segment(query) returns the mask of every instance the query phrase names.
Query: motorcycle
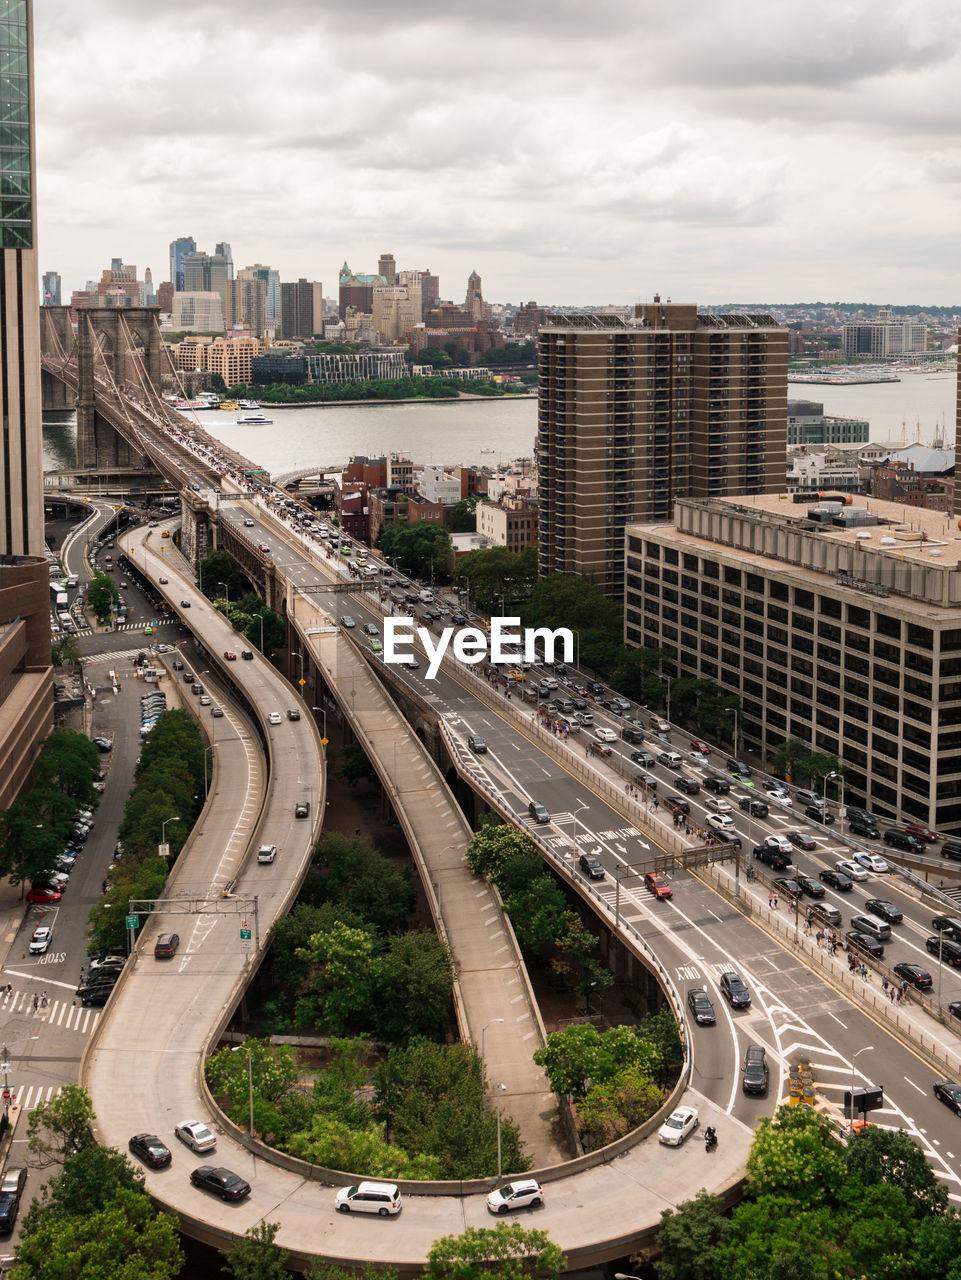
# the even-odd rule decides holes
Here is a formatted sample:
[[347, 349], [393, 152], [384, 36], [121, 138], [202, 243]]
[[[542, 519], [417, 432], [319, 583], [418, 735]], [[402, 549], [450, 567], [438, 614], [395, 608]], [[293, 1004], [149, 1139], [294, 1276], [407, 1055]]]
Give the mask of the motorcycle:
[[704, 1133], [705, 1147], [708, 1151], [713, 1150], [717, 1145], [717, 1135], [713, 1126], [708, 1126]]

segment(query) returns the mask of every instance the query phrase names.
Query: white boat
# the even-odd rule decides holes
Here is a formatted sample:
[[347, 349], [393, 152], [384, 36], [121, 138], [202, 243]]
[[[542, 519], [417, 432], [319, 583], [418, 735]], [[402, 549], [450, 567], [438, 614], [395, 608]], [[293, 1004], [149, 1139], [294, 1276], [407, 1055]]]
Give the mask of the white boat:
[[250, 413], [244, 415], [236, 420], [236, 425], [271, 425], [273, 420], [260, 413]]
[[239, 402], [239, 408], [246, 411], [249, 410], [258, 410], [261, 408], [260, 404], [256, 400], [248, 399], [241, 399]]

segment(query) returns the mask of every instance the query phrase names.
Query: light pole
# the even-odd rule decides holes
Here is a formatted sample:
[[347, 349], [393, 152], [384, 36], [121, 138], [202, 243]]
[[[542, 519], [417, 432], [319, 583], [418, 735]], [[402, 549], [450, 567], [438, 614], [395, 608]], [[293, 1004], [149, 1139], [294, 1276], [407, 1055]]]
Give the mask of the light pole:
[[245, 1050], [247, 1055], [248, 1073], [249, 1120], [249, 1133], [253, 1143], [254, 1134], [254, 1116], [253, 1093], [252, 1056], [250, 1047], [245, 1043], [232, 1047], [231, 1051]]
[[210, 754], [210, 766], [212, 772], [212, 752], [215, 748], [217, 744], [213, 743], [204, 748], [204, 790], [205, 802], [208, 796], [208, 754]]
[[826, 810], [826, 793], [828, 780], [838, 780], [840, 784], [839, 823], [839, 836], [843, 841], [844, 809], [844, 774], [834, 771], [832, 771], [825, 775], [824, 782], [824, 801]]
[[312, 706], [312, 711], [321, 713], [323, 718], [322, 739], [324, 745], [327, 745], [327, 732], [326, 709], [322, 707]]
[[260, 612], [257, 616], [260, 626], [260, 648], [262, 655], [264, 651], [263, 615]]
[[850, 1125], [851, 1131], [853, 1134], [854, 1116], [854, 1099], [855, 1077], [855, 1068], [854, 1064], [857, 1057], [864, 1052], [872, 1051], [875, 1046], [866, 1046], [855, 1052], [852, 1059], [851, 1096], [851, 1106]]
[[229, 589], [228, 584], [222, 582], [218, 582], [218, 585], [222, 587], [224, 590], [226, 602], [227, 602], [229, 606]]
[[497, 1175], [499, 1179], [502, 1175], [502, 1156], [501, 1133], [501, 1093], [506, 1092], [507, 1086], [501, 1082], [498, 1089], [497, 1098]]
[[482, 1029], [481, 1046], [481, 1058], [483, 1064], [485, 1061], [485, 1052], [484, 1048], [486, 1031], [491, 1025], [504, 1023], [505, 1019], [501, 1017], [500, 1018], [496, 1018], [485, 1024]]
[[[169, 822], [181, 820], [177, 816], [162, 820], [162, 835], [160, 845], [158, 850], [159, 856], [164, 857], [169, 856], [169, 847], [166, 842], [165, 833], [166, 826]], [[166, 853], [161, 851], [166, 849]]]

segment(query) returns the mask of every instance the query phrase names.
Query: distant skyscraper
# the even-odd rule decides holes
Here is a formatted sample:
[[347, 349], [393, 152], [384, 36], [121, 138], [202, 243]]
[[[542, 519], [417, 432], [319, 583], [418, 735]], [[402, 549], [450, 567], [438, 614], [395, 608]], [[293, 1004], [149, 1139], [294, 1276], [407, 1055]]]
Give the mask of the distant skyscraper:
[[622, 598], [624, 590], [624, 529], [627, 524], [671, 520], [675, 498], [770, 493], [784, 490], [786, 458], [787, 332], [767, 314], [731, 315], [698, 314], [695, 306], [660, 302], [656, 295], [653, 303], [638, 307], [633, 325], [609, 315], [552, 315], [540, 330], [537, 453], [539, 472], [539, 570], [542, 575], [557, 573], [590, 577], [607, 596]]
[[397, 283], [397, 273], [395, 260], [393, 254], [387, 253], [381, 255], [378, 261], [378, 273], [384, 280], [387, 285], [392, 286]]
[[227, 325], [232, 324], [226, 259], [221, 254], [209, 255], [203, 252], [199, 252], [185, 256], [183, 266], [184, 292], [217, 292], [221, 299], [221, 309]]
[[242, 269], [238, 274], [238, 279], [250, 279], [263, 281], [265, 296], [265, 330], [269, 333], [277, 333], [281, 324], [281, 283], [278, 270], [262, 264], [254, 264]]
[[189, 255], [195, 254], [197, 250], [196, 241], [191, 237], [182, 237], [170, 244], [170, 280], [173, 284], [175, 291], [183, 291], [185, 287], [184, 278], [184, 259]]
[[468, 279], [464, 309], [476, 322], [485, 318], [484, 303], [482, 293], [482, 285], [481, 278], [476, 271], [472, 271]]
[[420, 273], [421, 277], [422, 299], [422, 307], [424, 311], [437, 305], [439, 301], [439, 277], [425, 269]]
[[220, 242], [215, 246], [215, 254], [224, 258], [226, 264], [227, 276], [228, 280], [234, 280], [234, 267], [230, 243]]
[[320, 282], [311, 282], [301, 277], [296, 283], [282, 282], [281, 287], [282, 313], [281, 322], [281, 336], [285, 338], [309, 338], [315, 334], [321, 334], [323, 321], [322, 314], [322, 286]]
[[61, 290], [62, 286], [60, 274], [54, 270], [43, 273], [42, 282], [42, 299], [43, 305], [56, 306], [61, 306]]

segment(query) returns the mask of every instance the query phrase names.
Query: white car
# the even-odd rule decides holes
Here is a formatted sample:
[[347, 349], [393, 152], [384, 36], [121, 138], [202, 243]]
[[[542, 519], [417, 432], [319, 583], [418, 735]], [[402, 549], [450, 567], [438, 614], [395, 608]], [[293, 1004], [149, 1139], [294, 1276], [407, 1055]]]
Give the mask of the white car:
[[882, 857], [874, 853], [860, 852], [855, 855], [855, 861], [867, 870], [879, 874], [889, 873], [890, 869], [888, 862]]
[[277, 725], [282, 723], [282, 717], [279, 712], [274, 711], [268, 714], [268, 720], [271, 725]]
[[868, 873], [857, 861], [844, 859], [846, 860], [840, 860], [835, 863], [835, 869], [844, 873], [849, 876], [852, 880], [863, 881], [868, 878]]
[[543, 1205], [543, 1189], [534, 1179], [518, 1179], [488, 1194], [487, 1202], [488, 1208], [492, 1213], [502, 1215], [513, 1209], [528, 1207], [534, 1208]]
[[402, 1196], [398, 1187], [394, 1184], [366, 1181], [339, 1189], [335, 1199], [335, 1205], [338, 1211], [345, 1213], [355, 1212], [376, 1213], [384, 1217], [399, 1213], [402, 1207]]
[[733, 806], [726, 800], [720, 797], [714, 796], [707, 796], [704, 801], [705, 807], [712, 810], [716, 813], [729, 813], [733, 811]]
[[196, 1152], [201, 1153], [213, 1150], [216, 1145], [216, 1137], [204, 1122], [182, 1122], [175, 1127], [175, 1136]]
[[52, 939], [52, 928], [45, 926], [40, 926], [34, 930], [29, 946], [29, 950], [30, 954], [42, 954], [46, 952]]
[[699, 1126], [699, 1118], [696, 1108], [689, 1106], [682, 1106], [670, 1115], [661, 1127], [658, 1136], [661, 1144], [679, 1146]]
[[769, 835], [765, 837], [763, 842], [766, 847], [778, 850], [778, 851], [789, 855], [793, 852], [793, 847], [790, 841], [784, 836], [773, 835]]
[[785, 807], [792, 807], [793, 802], [791, 796], [784, 790], [776, 785], [772, 787], [765, 787], [766, 798], [769, 802], [779, 804]]
[[595, 729], [595, 736], [600, 742], [611, 743], [616, 742], [618, 739], [616, 732], [609, 728], [601, 726]]
[[730, 816], [726, 814], [709, 814], [706, 819], [706, 823], [715, 830], [730, 831], [734, 829], [734, 823]]

